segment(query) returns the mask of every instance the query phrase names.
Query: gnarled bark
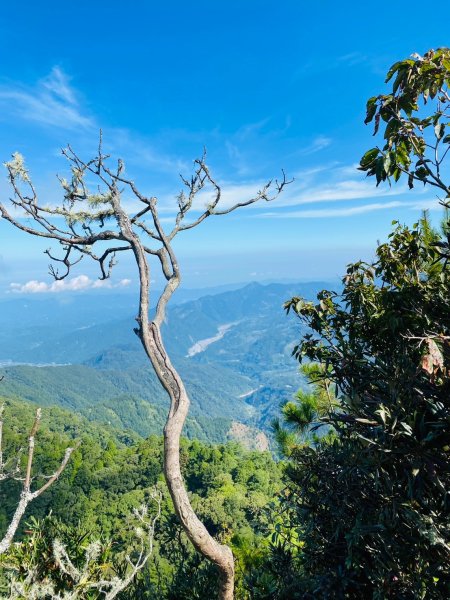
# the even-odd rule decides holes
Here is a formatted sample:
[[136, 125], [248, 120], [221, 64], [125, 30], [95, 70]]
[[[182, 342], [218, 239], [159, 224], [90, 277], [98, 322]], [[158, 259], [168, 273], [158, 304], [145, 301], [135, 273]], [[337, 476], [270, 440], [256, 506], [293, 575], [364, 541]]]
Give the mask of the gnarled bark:
[[180, 439], [182, 430], [188, 411], [190, 402], [183, 383], [168, 357], [161, 339], [159, 326], [153, 322], [148, 329], [148, 335], [141, 336], [146, 351], [162, 384], [170, 396], [171, 404], [167, 421], [164, 430], [164, 472], [167, 483], [177, 514], [186, 533], [196, 549], [220, 569], [220, 599], [229, 600], [233, 599], [234, 579], [234, 560], [232, 552], [228, 546], [220, 544], [210, 535], [205, 526], [196, 515], [191, 505], [181, 473], [180, 464]]
[[[132, 248], [138, 265], [140, 282], [140, 300], [137, 333], [149, 358], [161, 384], [170, 397], [170, 407], [164, 431], [164, 474], [176, 513], [185, 532], [197, 551], [218, 567], [220, 574], [219, 599], [224, 600], [232, 600], [234, 595], [234, 558], [230, 548], [217, 542], [210, 534], [193, 509], [181, 474], [180, 457], [180, 440], [182, 431], [189, 409], [190, 401], [182, 379], [171, 362], [161, 337], [160, 326], [164, 318], [165, 310], [168, 301], [180, 282], [180, 274], [174, 254], [166, 238], [161, 230], [165, 253], [161, 255], [163, 261], [170, 260], [171, 275], [164, 291], [160, 297], [154, 321], [149, 322], [149, 268], [144, 249], [138, 236], [133, 232], [130, 220], [117, 201], [115, 207], [118, 223], [123, 236]], [[166, 261], [165, 267], [166, 273], [168, 266]]]

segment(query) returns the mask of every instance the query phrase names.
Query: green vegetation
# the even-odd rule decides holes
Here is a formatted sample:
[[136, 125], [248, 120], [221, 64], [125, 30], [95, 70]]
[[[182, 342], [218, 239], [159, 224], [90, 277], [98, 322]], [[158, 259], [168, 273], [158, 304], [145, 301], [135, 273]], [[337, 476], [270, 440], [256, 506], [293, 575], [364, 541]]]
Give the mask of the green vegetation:
[[[123, 569], [124, 552], [135, 543], [129, 520], [132, 510], [147, 502], [156, 486], [163, 493], [162, 514], [157, 527], [154, 553], [149, 564], [137, 578], [125, 598], [207, 598], [217, 577], [213, 569], [194, 552], [180, 529], [163, 482], [162, 467], [162, 439], [153, 435], [146, 440], [109, 427], [101, 426], [61, 409], [52, 407], [45, 410], [36, 450], [35, 472], [50, 472], [58, 462], [71, 439], [78, 438], [82, 442], [59, 481], [50, 490], [35, 501], [21, 526], [21, 536], [26, 544], [4, 558], [3, 565], [19, 560], [26, 564], [38, 555], [48, 556], [50, 561], [43, 571], [43, 577], [52, 570], [52, 536], [57, 534], [72, 552], [76, 560], [81, 561], [87, 546], [98, 538], [107, 552], [110, 569]], [[268, 551], [267, 506], [281, 490], [281, 470], [268, 453], [246, 451], [235, 443], [213, 446], [196, 441], [184, 440], [182, 448], [183, 469], [193, 505], [212, 533], [232, 546], [238, 561], [240, 598], [247, 597], [246, 578], [257, 558]], [[22, 443], [32, 420], [33, 407], [23, 401], [6, 400], [5, 419], [5, 454], [11, 453]], [[15, 506], [19, 489], [16, 482], [6, 482], [0, 490], [0, 521], [3, 532]]]
[[[418, 181], [438, 189], [445, 194], [441, 201], [446, 210], [441, 232], [433, 230], [426, 215], [412, 229], [396, 223], [388, 242], [378, 246], [376, 260], [370, 264], [358, 262], [348, 267], [341, 294], [325, 290], [317, 296], [317, 305], [295, 296], [285, 305], [310, 329], [293, 351], [298, 360], [320, 365], [309, 369], [314, 393], [301, 395], [283, 408], [285, 426], [277, 425], [277, 435], [289, 460], [286, 471], [290, 490], [280, 501], [286, 515], [283, 526], [295, 540], [282, 549], [286, 566], [283, 579], [274, 579], [274, 598], [403, 598], [447, 598], [450, 590], [449, 467], [450, 435], [450, 322], [449, 293], [450, 223], [448, 216], [450, 189], [442, 180], [450, 139], [446, 133], [449, 122], [450, 49], [442, 49], [396, 63], [388, 73], [387, 82], [394, 78], [392, 93], [369, 99], [366, 123], [375, 118], [375, 134], [385, 122], [384, 147], [370, 149], [361, 160], [361, 169], [376, 177], [377, 183], [407, 175], [410, 188]], [[326, 435], [305, 440], [305, 432], [319, 431], [326, 426]]]
[[436, 51], [431, 50], [422, 57], [416, 54], [411, 58], [395, 63], [388, 72], [386, 82], [392, 82], [392, 93], [371, 97], [367, 103], [366, 123], [375, 122], [374, 135], [378, 134], [381, 124], [384, 128], [383, 146], [370, 149], [362, 158], [360, 168], [370, 176], [375, 176], [377, 183], [393, 180], [398, 181], [402, 176], [406, 176], [410, 188], [414, 187], [418, 182], [435, 188], [444, 194], [444, 200], [450, 197], [448, 183], [444, 181], [446, 172], [445, 163], [450, 137], [448, 132], [450, 100], [449, 88], [450, 84], [450, 48], [441, 48]]
[[[349, 265], [341, 294], [323, 290], [316, 304], [296, 297], [286, 304], [310, 330], [293, 350], [313, 385], [284, 406], [277, 432], [286, 460], [276, 465], [268, 453], [248, 452], [236, 444], [209, 446], [197, 440], [182, 442], [183, 471], [194, 508], [215, 537], [231, 545], [237, 561], [237, 599], [255, 600], [309, 598], [445, 598], [450, 584], [448, 487], [450, 483], [448, 456], [450, 446], [449, 407], [450, 326], [447, 221], [441, 234], [433, 230], [425, 217], [411, 229], [397, 224], [387, 243], [378, 246], [376, 262]], [[48, 408], [37, 452], [36, 470], [48, 472], [54, 468], [71, 438], [80, 437], [83, 441], [59, 482], [33, 504], [27, 517], [39, 519], [21, 527], [25, 542], [5, 558], [10, 561], [29, 561], [44, 543], [50, 564], [42, 577], [56, 576], [50, 540], [55, 530], [79, 561], [92, 541], [100, 539], [109, 573], [123, 573], [125, 550], [134, 544], [128, 518], [133, 508], [147, 501], [155, 486], [163, 492], [162, 515], [157, 527], [154, 555], [122, 598], [212, 598], [217, 578], [213, 568], [191, 549], [174, 516], [162, 479], [162, 445], [159, 437], [145, 439], [107, 426], [101, 426], [57, 408]], [[8, 401], [7, 447], [16, 449], [33, 416], [31, 406], [19, 401]], [[5, 528], [15, 504], [18, 488], [11, 482], [1, 489], [1, 523]]]
[[414, 229], [397, 226], [388, 243], [378, 246], [376, 261], [372, 264], [357, 263], [348, 267], [342, 294], [322, 291], [316, 305], [294, 297], [287, 305], [314, 331], [302, 339], [295, 352], [298, 359], [315, 361], [325, 367], [313, 375], [313, 380], [322, 384], [332, 381], [336, 397], [329, 405], [301, 396], [301, 410], [285, 409], [289, 422], [295, 426], [302, 416], [301, 431], [307, 422], [332, 426], [332, 432], [311, 445], [290, 444], [290, 462], [287, 470], [291, 490], [284, 502], [303, 546], [295, 567], [290, 598], [444, 598], [450, 584], [448, 487], [450, 483], [448, 456], [450, 445], [449, 367], [450, 353], [449, 270], [437, 242], [445, 245], [446, 236], [435, 235], [425, 218]]
[[[166, 419], [167, 401], [150, 367], [123, 369], [103, 369], [80, 365], [38, 367], [25, 365], [2, 368], [0, 372], [4, 376], [1, 391], [4, 396], [22, 398], [44, 407], [57, 405], [82, 415], [92, 421], [96, 421], [122, 429], [129, 429], [143, 437], [161, 432]], [[248, 419], [245, 405], [236, 398], [244, 390], [248, 389], [248, 382], [242, 379], [234, 383], [229, 373], [223, 373], [220, 368], [214, 369], [208, 365], [201, 365], [189, 378], [194, 404], [192, 415], [187, 421], [186, 436], [216, 442], [226, 441], [232, 418]], [[223, 406], [218, 406], [210, 386], [201, 381], [210, 382], [214, 371], [218, 389], [226, 401]], [[181, 371], [188, 370], [186, 366]]]
[[[161, 432], [166, 416], [167, 398], [149, 367], [148, 360], [132, 330], [134, 323], [132, 318], [114, 319], [113, 306], [117, 305], [118, 318], [132, 311], [133, 301], [128, 297], [128, 305], [122, 297], [112, 296], [111, 304], [103, 315], [105, 299], [103, 295], [99, 298], [89, 296], [80, 298], [80, 312], [87, 315], [84, 324], [73, 303], [64, 306], [65, 310], [51, 297], [47, 310], [41, 299], [32, 297], [26, 303], [5, 301], [0, 302], [0, 349], [4, 349], [1, 358], [21, 363], [41, 363], [47, 366], [5, 364], [0, 370], [0, 376], [5, 375], [1, 388], [2, 395], [30, 400], [41, 406], [57, 405], [82, 414], [93, 420], [123, 428], [131, 428], [142, 436]], [[293, 366], [291, 354], [296, 325], [284, 316], [282, 306], [285, 298], [299, 292], [311, 299], [324, 284], [274, 284], [268, 285], [250, 284], [238, 290], [212, 295], [171, 307], [168, 312], [168, 323], [164, 327], [168, 350], [190, 393], [192, 402], [186, 435], [213, 442], [225, 442], [232, 420], [261, 430], [270, 436], [270, 423], [278, 413], [280, 400], [288, 398], [304, 382]], [[227, 323], [235, 323], [221, 340], [209, 345], [204, 351], [187, 358], [188, 352], [195, 342], [216, 335], [219, 326]]]

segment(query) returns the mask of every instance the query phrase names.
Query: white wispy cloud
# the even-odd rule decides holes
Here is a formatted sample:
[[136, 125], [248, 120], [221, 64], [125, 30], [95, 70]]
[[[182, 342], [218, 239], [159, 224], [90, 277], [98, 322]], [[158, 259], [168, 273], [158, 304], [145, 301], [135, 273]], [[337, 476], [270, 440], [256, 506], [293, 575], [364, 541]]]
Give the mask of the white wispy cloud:
[[289, 198], [284, 199], [282, 198], [279, 204], [281, 206], [306, 204], [324, 202], [353, 200], [358, 199], [371, 198], [381, 196], [396, 196], [404, 193], [406, 188], [400, 185], [390, 188], [388, 186], [376, 188], [372, 181], [353, 179], [347, 179], [345, 180], [313, 185], [309, 188], [299, 190], [299, 192], [292, 190]]
[[342, 63], [350, 67], [365, 63], [368, 61], [368, 56], [358, 51], [354, 51], [340, 56], [336, 58], [336, 63]]
[[155, 171], [170, 174], [175, 181], [179, 182], [179, 173], [185, 173], [191, 170], [191, 163], [177, 156], [155, 149], [155, 143], [128, 129], [115, 127], [117, 128], [106, 128], [103, 137], [105, 141], [105, 149], [110, 153], [125, 159], [125, 165], [129, 164], [140, 169], [145, 170], [151, 169]]
[[[338, 166], [331, 164], [308, 169], [297, 173], [293, 182], [285, 187], [284, 191], [271, 206], [274, 210], [290, 207], [294, 208], [298, 206], [332, 202], [342, 202], [404, 195], [407, 190], [406, 185], [398, 184], [392, 187], [386, 186], [376, 187], [373, 181], [358, 178], [356, 168]], [[239, 202], [245, 201], [255, 196], [267, 181], [260, 180], [235, 183], [226, 181], [220, 182], [222, 190], [221, 199], [219, 207], [227, 208]], [[197, 211], [203, 210], [213, 197], [213, 193], [205, 191], [198, 195], [194, 207]], [[264, 202], [252, 205], [252, 209], [264, 208], [268, 205]], [[349, 178], [350, 174], [354, 174], [354, 178]]]
[[252, 167], [248, 162], [244, 153], [240, 150], [238, 146], [227, 140], [225, 144], [227, 150], [230, 161], [239, 176], [248, 176], [252, 171]]
[[241, 141], [250, 140], [254, 138], [255, 134], [259, 135], [263, 129], [267, 126], [270, 121], [270, 117], [266, 117], [256, 122], [250, 123], [241, 126], [235, 133], [233, 137]]
[[32, 86], [25, 86], [21, 84], [0, 85], [0, 107], [3, 113], [18, 116], [24, 119], [36, 122], [43, 125], [49, 125], [65, 129], [89, 128], [95, 125], [93, 119], [84, 112], [78, 100], [76, 91], [70, 84], [70, 79], [59, 66], [55, 66], [49, 75]]
[[374, 211], [387, 210], [394, 208], [410, 209], [415, 210], [431, 210], [440, 209], [439, 201], [433, 201], [427, 200], [423, 202], [406, 202], [398, 201], [371, 203], [348, 207], [329, 208], [293, 211], [263, 213], [259, 217], [266, 218], [296, 218], [300, 219], [317, 218], [327, 218], [346, 217], [374, 212]]
[[76, 105], [77, 103], [75, 91], [70, 87], [70, 78], [63, 71], [60, 67], [56, 66], [51, 69], [50, 74], [41, 81], [42, 86], [52, 95], [58, 97], [69, 104]]
[[[372, 180], [367, 180], [358, 174], [355, 165], [345, 165], [332, 162], [319, 164], [292, 174], [296, 180], [286, 187], [283, 193], [269, 208], [280, 217], [290, 214], [294, 216], [312, 217], [319, 213], [324, 216], [349, 216], [395, 206], [393, 202], [383, 202], [381, 198], [402, 196], [406, 191], [405, 185], [375, 187]], [[98, 135], [94, 118], [89, 116], [79, 100], [80, 96], [67, 74], [56, 65], [49, 74], [32, 86], [17, 85], [0, 86], [0, 107], [4, 114], [18, 113], [22, 118], [49, 125], [82, 130], [84, 140], [94, 141]], [[141, 190], [144, 195], [158, 195], [158, 205], [165, 222], [169, 222], [177, 207], [175, 198], [182, 186], [177, 178], [180, 172], [188, 177], [193, 165], [178, 157], [156, 150], [153, 141], [126, 129], [110, 128], [104, 131], [105, 150], [117, 156], [124, 156], [132, 172], [131, 179], [144, 180]], [[258, 139], [274, 135], [273, 130], [265, 131], [271, 119], [265, 118], [260, 121], [243, 126], [232, 135], [225, 137], [223, 146], [233, 167], [233, 180], [228, 179], [225, 172], [220, 181], [222, 192], [220, 207], [224, 209], [254, 197], [268, 181], [254, 174], [259, 170], [251, 168], [256, 159], [247, 149], [258, 147]], [[318, 135], [296, 151], [296, 156], [312, 155], [326, 149], [333, 141], [329, 136]], [[211, 190], [198, 194], [192, 212], [203, 211], [212, 198]], [[126, 193], [124, 197], [124, 205], [130, 213], [140, 209], [136, 200]], [[363, 56], [350, 54], [339, 59], [343, 64], [363, 60]], [[327, 203], [344, 203], [361, 200], [357, 206], [326, 207]], [[44, 291], [58, 291], [42, 282], [28, 282], [33, 289], [45, 286]], [[320, 210], [296, 210], [302, 205], [324, 204]], [[262, 202], [250, 207], [260, 213], [267, 210], [267, 204]], [[162, 179], [162, 185], [157, 182], [160, 173], [168, 174]], [[292, 213], [282, 212], [286, 208], [292, 209]], [[265, 172], [270, 169], [260, 169], [259, 173]], [[407, 206], [399, 201], [398, 206]]]
[[331, 138], [323, 135], [319, 135], [313, 139], [311, 143], [305, 147], [299, 150], [298, 154], [304, 156], [312, 154], [320, 151], [330, 146], [332, 142]]
[[[87, 160], [97, 151], [101, 118], [89, 112], [83, 100], [83, 96], [73, 84], [72, 78], [59, 66], [54, 66], [47, 75], [33, 84], [18, 82], [0, 84], [0, 119], [12, 119], [50, 128], [60, 137], [62, 130], [70, 130], [74, 149], [80, 156]], [[177, 206], [174, 197], [181, 187], [179, 173], [190, 173], [193, 164], [176, 154], [169, 153], [158, 147], [158, 142], [135, 131], [125, 128], [104, 126], [103, 131], [104, 151], [114, 157], [124, 158], [129, 171], [128, 176], [137, 181], [142, 193], [150, 196], [163, 194], [170, 198], [170, 206]], [[47, 205], [55, 206], [60, 203], [60, 190], [54, 178], [47, 178], [43, 181], [39, 172], [34, 172], [31, 163], [31, 177], [42, 195], [43, 186]], [[130, 213], [137, 207], [136, 201], [125, 195], [124, 204], [130, 207]], [[64, 169], [67, 165], [60, 160], [55, 166], [55, 171], [65, 176]], [[61, 156], [53, 147], [49, 161]], [[174, 193], [168, 193], [170, 188], [174, 189]]]
[[338, 69], [342, 71], [344, 69], [352, 69], [356, 67], [360, 69], [369, 69], [373, 72], [377, 72], [382, 65], [382, 74], [384, 77], [386, 70], [386, 60], [390, 59], [380, 53], [371, 55], [363, 53], [359, 51], [354, 51], [332, 58], [327, 55], [321, 55], [315, 56], [313, 60], [306, 61], [298, 66], [292, 76], [293, 81], [299, 80], [314, 74], [324, 73]]
[[[419, 188], [411, 192], [405, 183], [400, 182], [390, 187], [386, 185], [376, 187], [373, 180], [365, 178], [357, 172], [357, 165], [344, 165], [334, 162], [318, 165], [296, 172], [294, 180], [270, 206], [264, 201], [256, 203], [247, 208], [251, 215], [266, 218], [330, 218], [349, 217], [377, 211], [393, 209], [408, 210], [439, 209], [438, 199], [430, 199], [426, 189]], [[225, 209], [254, 197], [266, 182], [254, 180], [236, 183], [221, 181], [222, 193], [219, 208]], [[204, 209], [213, 198], [213, 193], [205, 191], [197, 196], [193, 209], [197, 212]], [[307, 208], [309, 204], [317, 207]]]
[[49, 283], [36, 280], [31, 280], [23, 284], [17, 283], [11, 283], [8, 290], [13, 293], [31, 294], [46, 293], [58, 293], [70, 291], [84, 291], [90, 289], [109, 288], [107, 289], [127, 287], [131, 283], [131, 279], [123, 279], [116, 283], [109, 280], [93, 280], [84, 274], [70, 279], [66, 279]]

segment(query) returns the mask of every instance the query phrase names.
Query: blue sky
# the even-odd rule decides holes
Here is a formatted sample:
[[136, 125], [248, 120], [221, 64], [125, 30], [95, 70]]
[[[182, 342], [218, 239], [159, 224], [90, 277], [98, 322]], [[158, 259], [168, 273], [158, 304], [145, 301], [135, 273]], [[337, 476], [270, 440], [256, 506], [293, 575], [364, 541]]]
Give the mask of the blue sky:
[[[2, 58], [0, 73], [0, 158], [3, 163], [16, 149], [24, 155], [43, 203], [57, 203], [59, 189], [55, 173], [65, 173], [66, 165], [58, 150], [69, 142], [85, 158], [95, 152], [99, 128], [103, 129], [106, 149], [114, 156], [124, 158], [128, 173], [146, 194], [158, 196], [162, 212], [169, 218], [180, 186], [178, 174], [189, 175], [193, 160], [207, 147], [209, 166], [224, 190], [224, 203], [244, 200], [283, 169], [295, 180], [275, 203], [258, 205], [227, 216], [208, 220], [201, 227], [180, 237], [176, 246], [187, 287], [199, 287], [239, 281], [290, 279], [332, 279], [342, 274], [348, 261], [370, 257], [378, 239], [385, 239], [393, 219], [415, 222], [421, 208], [437, 208], [437, 201], [431, 189], [409, 192], [403, 184], [378, 189], [355, 168], [363, 152], [373, 145], [370, 128], [363, 124], [366, 98], [384, 91], [384, 75], [393, 61], [449, 43], [447, 23], [437, 14], [428, 21], [421, 2], [398, 2], [390, 12], [386, 5], [324, 0], [307, 1], [166, 1], [163, 6], [151, 1], [62, 3], [25, 1], [5, 4], [0, 19], [0, 46]], [[46, 244], [11, 229], [8, 223], [0, 221], [0, 292], [52, 290], [47, 270]], [[72, 289], [86, 289], [95, 285], [96, 267], [83, 260], [73, 273]], [[123, 259], [110, 285], [137, 279], [131, 261]], [[1, 198], [9, 197], [5, 176], [0, 181]], [[23, 288], [31, 279], [43, 283]]]

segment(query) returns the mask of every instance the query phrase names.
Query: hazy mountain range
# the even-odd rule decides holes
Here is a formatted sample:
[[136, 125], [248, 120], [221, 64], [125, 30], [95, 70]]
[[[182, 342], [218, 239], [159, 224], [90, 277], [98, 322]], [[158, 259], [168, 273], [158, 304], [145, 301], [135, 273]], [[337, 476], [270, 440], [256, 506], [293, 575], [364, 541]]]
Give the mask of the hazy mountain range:
[[[99, 294], [19, 296], [0, 301], [0, 373], [4, 378], [0, 385], [0, 395], [19, 397], [45, 406], [58, 405], [84, 415], [90, 419], [133, 430], [140, 435], [161, 432], [168, 402], [133, 331], [137, 300], [134, 295], [103, 292]], [[294, 317], [285, 315], [282, 304], [294, 294], [313, 299], [318, 290], [328, 286], [324, 283], [263, 285], [253, 283], [239, 289], [215, 290], [200, 296], [201, 291], [180, 293], [168, 312], [163, 334], [169, 353], [184, 379], [192, 400], [192, 407], [186, 429], [188, 435], [219, 442], [229, 437], [254, 439], [256, 444], [264, 446], [264, 438], [258, 437], [258, 431], [269, 431], [272, 418], [277, 414], [280, 402], [289, 398], [303, 383], [290, 351], [300, 335], [300, 324]]]

